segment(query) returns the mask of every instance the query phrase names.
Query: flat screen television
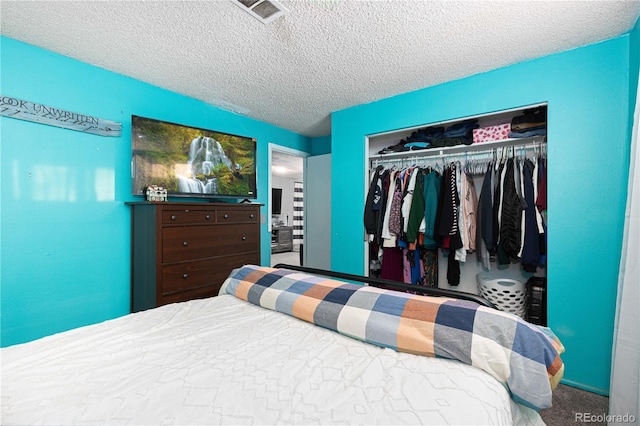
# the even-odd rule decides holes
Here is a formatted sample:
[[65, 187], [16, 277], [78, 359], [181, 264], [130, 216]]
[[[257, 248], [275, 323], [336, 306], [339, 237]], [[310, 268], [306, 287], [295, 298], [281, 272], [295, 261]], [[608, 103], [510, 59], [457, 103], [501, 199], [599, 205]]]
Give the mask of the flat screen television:
[[277, 215], [281, 214], [282, 194], [282, 189], [280, 188], [272, 188], [272, 215]]
[[147, 186], [156, 185], [167, 189], [168, 197], [224, 198], [253, 199], [257, 198], [256, 175], [256, 139], [193, 127], [132, 115], [132, 194], [143, 195]]

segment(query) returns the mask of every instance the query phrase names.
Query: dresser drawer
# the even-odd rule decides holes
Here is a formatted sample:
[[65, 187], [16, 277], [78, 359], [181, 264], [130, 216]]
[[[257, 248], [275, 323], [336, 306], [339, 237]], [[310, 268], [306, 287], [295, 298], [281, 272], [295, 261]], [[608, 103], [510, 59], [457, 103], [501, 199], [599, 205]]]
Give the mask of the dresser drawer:
[[217, 223], [257, 223], [258, 221], [257, 213], [253, 211], [242, 210], [224, 209], [218, 209], [217, 212]]
[[240, 253], [259, 252], [259, 235], [256, 231], [254, 226], [250, 226], [238, 224], [223, 226], [172, 227], [162, 228], [163, 241], [162, 246], [162, 263], [168, 263], [222, 256], [234, 253]]
[[216, 210], [212, 208], [210, 209], [193, 209], [171, 210], [164, 210], [162, 213], [162, 225], [179, 225], [202, 224], [214, 223], [216, 219]]
[[162, 283], [161, 292], [165, 295], [172, 292], [182, 291], [208, 285], [216, 285], [219, 287], [229, 275], [229, 271], [247, 264], [259, 264], [259, 256], [257, 252], [238, 255], [231, 255], [218, 258], [213, 261], [210, 259], [178, 263], [162, 267]]

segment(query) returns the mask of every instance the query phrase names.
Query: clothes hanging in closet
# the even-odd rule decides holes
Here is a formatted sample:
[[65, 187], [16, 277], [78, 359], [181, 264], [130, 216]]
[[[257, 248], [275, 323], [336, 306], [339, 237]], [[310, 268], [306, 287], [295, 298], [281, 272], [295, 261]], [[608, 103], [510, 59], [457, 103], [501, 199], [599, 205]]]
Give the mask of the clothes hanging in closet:
[[534, 163], [529, 160], [525, 160], [523, 167], [523, 183], [524, 195], [526, 204], [524, 214], [524, 232], [523, 245], [521, 255], [521, 261], [523, 268], [526, 272], [536, 272], [536, 269], [541, 259], [541, 240], [539, 231], [535, 201], [534, 186]]
[[[366, 230], [370, 241], [380, 242], [379, 256], [384, 260], [381, 266], [381, 278], [417, 283], [422, 280], [423, 273], [417, 272], [422, 268], [421, 251], [416, 249], [415, 240], [410, 248], [406, 238], [406, 232], [409, 227], [410, 214], [413, 201], [413, 195], [419, 172], [418, 168], [413, 167], [401, 170], [390, 169], [384, 170], [377, 168], [373, 176], [369, 191], [371, 202], [366, 202], [365, 218], [367, 222]], [[374, 210], [374, 199], [376, 193], [380, 193], [381, 207]], [[372, 222], [381, 224], [380, 240], [376, 234], [376, 226], [371, 226]], [[412, 223], [411, 228], [413, 233], [414, 226]], [[415, 203], [420, 203], [418, 197]], [[382, 213], [376, 217], [377, 212]]]
[[[513, 156], [497, 161], [490, 161], [481, 173], [482, 183], [479, 196], [476, 192], [472, 169], [478, 170], [476, 163], [473, 168], [456, 161], [441, 167], [406, 167], [374, 170], [369, 192], [380, 196], [380, 208], [365, 213], [365, 218], [376, 217], [376, 210], [381, 214], [377, 224], [381, 224], [379, 259], [383, 278], [419, 285], [438, 286], [438, 251], [442, 250], [446, 258], [448, 283], [454, 286], [460, 284], [461, 264], [467, 261], [468, 254], [475, 252], [484, 269], [490, 269], [493, 261], [503, 265], [520, 261], [525, 272], [534, 272], [546, 262], [546, 227], [543, 213], [546, 208], [546, 164], [543, 157], [530, 159]], [[366, 208], [374, 207], [374, 203], [367, 203]]]
[[498, 259], [501, 264], [509, 264], [511, 259], [517, 259], [520, 251], [522, 227], [521, 226], [521, 218], [523, 206], [516, 182], [517, 169], [513, 158], [509, 158], [506, 162], [503, 172], [501, 202], [499, 209], [499, 228], [498, 251]]
[[494, 224], [493, 209], [494, 187], [493, 183], [495, 174], [494, 163], [489, 163], [485, 173], [478, 202], [477, 215], [477, 242], [479, 243], [478, 250], [478, 258], [485, 269], [489, 269], [491, 257], [495, 252], [495, 248], [493, 228]]
[[460, 218], [459, 214], [460, 202], [460, 196], [458, 190], [458, 175], [459, 169], [456, 164], [451, 164], [449, 167], [445, 168], [441, 193], [440, 213], [437, 224], [438, 234], [442, 241], [442, 248], [449, 250], [447, 272], [447, 280], [450, 285], [457, 286], [460, 282], [460, 257], [456, 255], [457, 251], [463, 248], [462, 236], [460, 232], [459, 224]]
[[545, 264], [546, 230], [543, 223], [541, 212], [536, 200], [541, 199], [538, 185], [544, 175], [544, 160], [540, 158], [533, 160], [527, 159], [510, 158], [496, 164], [490, 164], [485, 173], [478, 203], [477, 236], [480, 243], [477, 252], [478, 259], [486, 270], [491, 268], [490, 262], [495, 260], [502, 265], [520, 261], [525, 272], [536, 272], [537, 267]]
[[[370, 241], [380, 242], [378, 252], [381, 259], [381, 277], [418, 285], [437, 286], [438, 278], [438, 249], [445, 249], [452, 252], [448, 264], [448, 280], [451, 285], [459, 285], [460, 277], [459, 261], [466, 261], [466, 251], [475, 250], [475, 223], [477, 199], [472, 178], [466, 175], [460, 166], [455, 164], [444, 168], [444, 176], [432, 168], [409, 167], [401, 169], [375, 170], [370, 185], [364, 218], [368, 220], [366, 228]], [[381, 230], [379, 240], [377, 232], [379, 224]]]
[[366, 201], [365, 203], [364, 218], [365, 231], [372, 237], [372, 241], [380, 218], [380, 206], [382, 198], [382, 181], [380, 175], [384, 168], [383, 166], [378, 166], [375, 170], [372, 177]]

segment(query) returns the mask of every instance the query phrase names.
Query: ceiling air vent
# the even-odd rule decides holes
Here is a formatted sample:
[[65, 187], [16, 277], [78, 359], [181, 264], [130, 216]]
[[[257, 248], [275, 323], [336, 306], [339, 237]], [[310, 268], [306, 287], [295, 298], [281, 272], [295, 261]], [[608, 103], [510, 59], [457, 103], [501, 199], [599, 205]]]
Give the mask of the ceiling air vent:
[[230, 0], [235, 4], [265, 24], [269, 23], [288, 12], [288, 10], [280, 3], [276, 0]]

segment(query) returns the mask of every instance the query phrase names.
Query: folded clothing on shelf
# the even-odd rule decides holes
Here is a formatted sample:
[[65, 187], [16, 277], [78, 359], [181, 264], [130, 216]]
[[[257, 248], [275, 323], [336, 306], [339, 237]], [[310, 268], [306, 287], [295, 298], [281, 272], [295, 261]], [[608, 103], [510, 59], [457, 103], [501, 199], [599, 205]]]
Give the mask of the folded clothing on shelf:
[[547, 134], [547, 130], [546, 126], [539, 126], [530, 128], [525, 130], [517, 131], [512, 131], [508, 134], [510, 138], [524, 138], [538, 136], [544, 136]]
[[541, 106], [524, 110], [521, 115], [514, 116], [511, 121], [511, 132], [525, 132], [531, 130], [538, 130], [542, 127], [546, 127], [547, 123], [547, 105]]
[[509, 138], [509, 134], [511, 130], [511, 123], [505, 123], [498, 125], [491, 126], [475, 129], [473, 131], [473, 143], [480, 143], [492, 141], [503, 140]]
[[464, 144], [465, 145], [472, 145], [472, 137], [470, 134], [469, 137], [444, 137], [436, 139], [433, 142], [432, 147], [448, 147], [460, 145]]
[[444, 137], [447, 138], [458, 138], [456, 137], [465, 138], [471, 138], [473, 129], [477, 129], [479, 126], [477, 119], [471, 119], [467, 120], [454, 124], [448, 127], [444, 132]]
[[400, 141], [395, 145], [384, 148], [377, 153], [382, 154], [386, 154], [396, 152], [408, 151], [420, 149], [426, 149], [432, 146], [432, 141], [442, 137], [444, 133], [444, 127], [428, 127], [414, 131], [407, 138]]
[[399, 152], [403, 149], [406, 142], [405, 140], [401, 140], [398, 144], [381, 149], [383, 150], [378, 151], [378, 154], [387, 154], [395, 152]]
[[444, 127], [429, 127], [412, 132], [410, 136], [406, 138], [406, 141], [410, 143], [417, 142], [422, 142], [431, 143], [433, 139], [441, 137], [444, 133]]
[[428, 148], [432, 145], [428, 142], [408, 142], [404, 144], [404, 146], [401, 151], [408, 151], [424, 149]]
[[420, 149], [426, 149], [436, 147], [446, 147], [460, 145], [471, 145], [473, 142], [473, 131], [479, 127], [478, 119], [469, 119], [452, 125], [448, 127], [434, 126], [417, 130], [411, 133], [411, 135], [402, 140], [395, 145], [384, 148], [377, 153], [382, 154], [386, 154], [395, 152], [410, 151]]
[[439, 144], [434, 143], [434, 146], [453, 146], [462, 144], [467, 145], [471, 145], [473, 142], [473, 130], [479, 128], [478, 119], [471, 119], [449, 126], [445, 131], [441, 143]]

